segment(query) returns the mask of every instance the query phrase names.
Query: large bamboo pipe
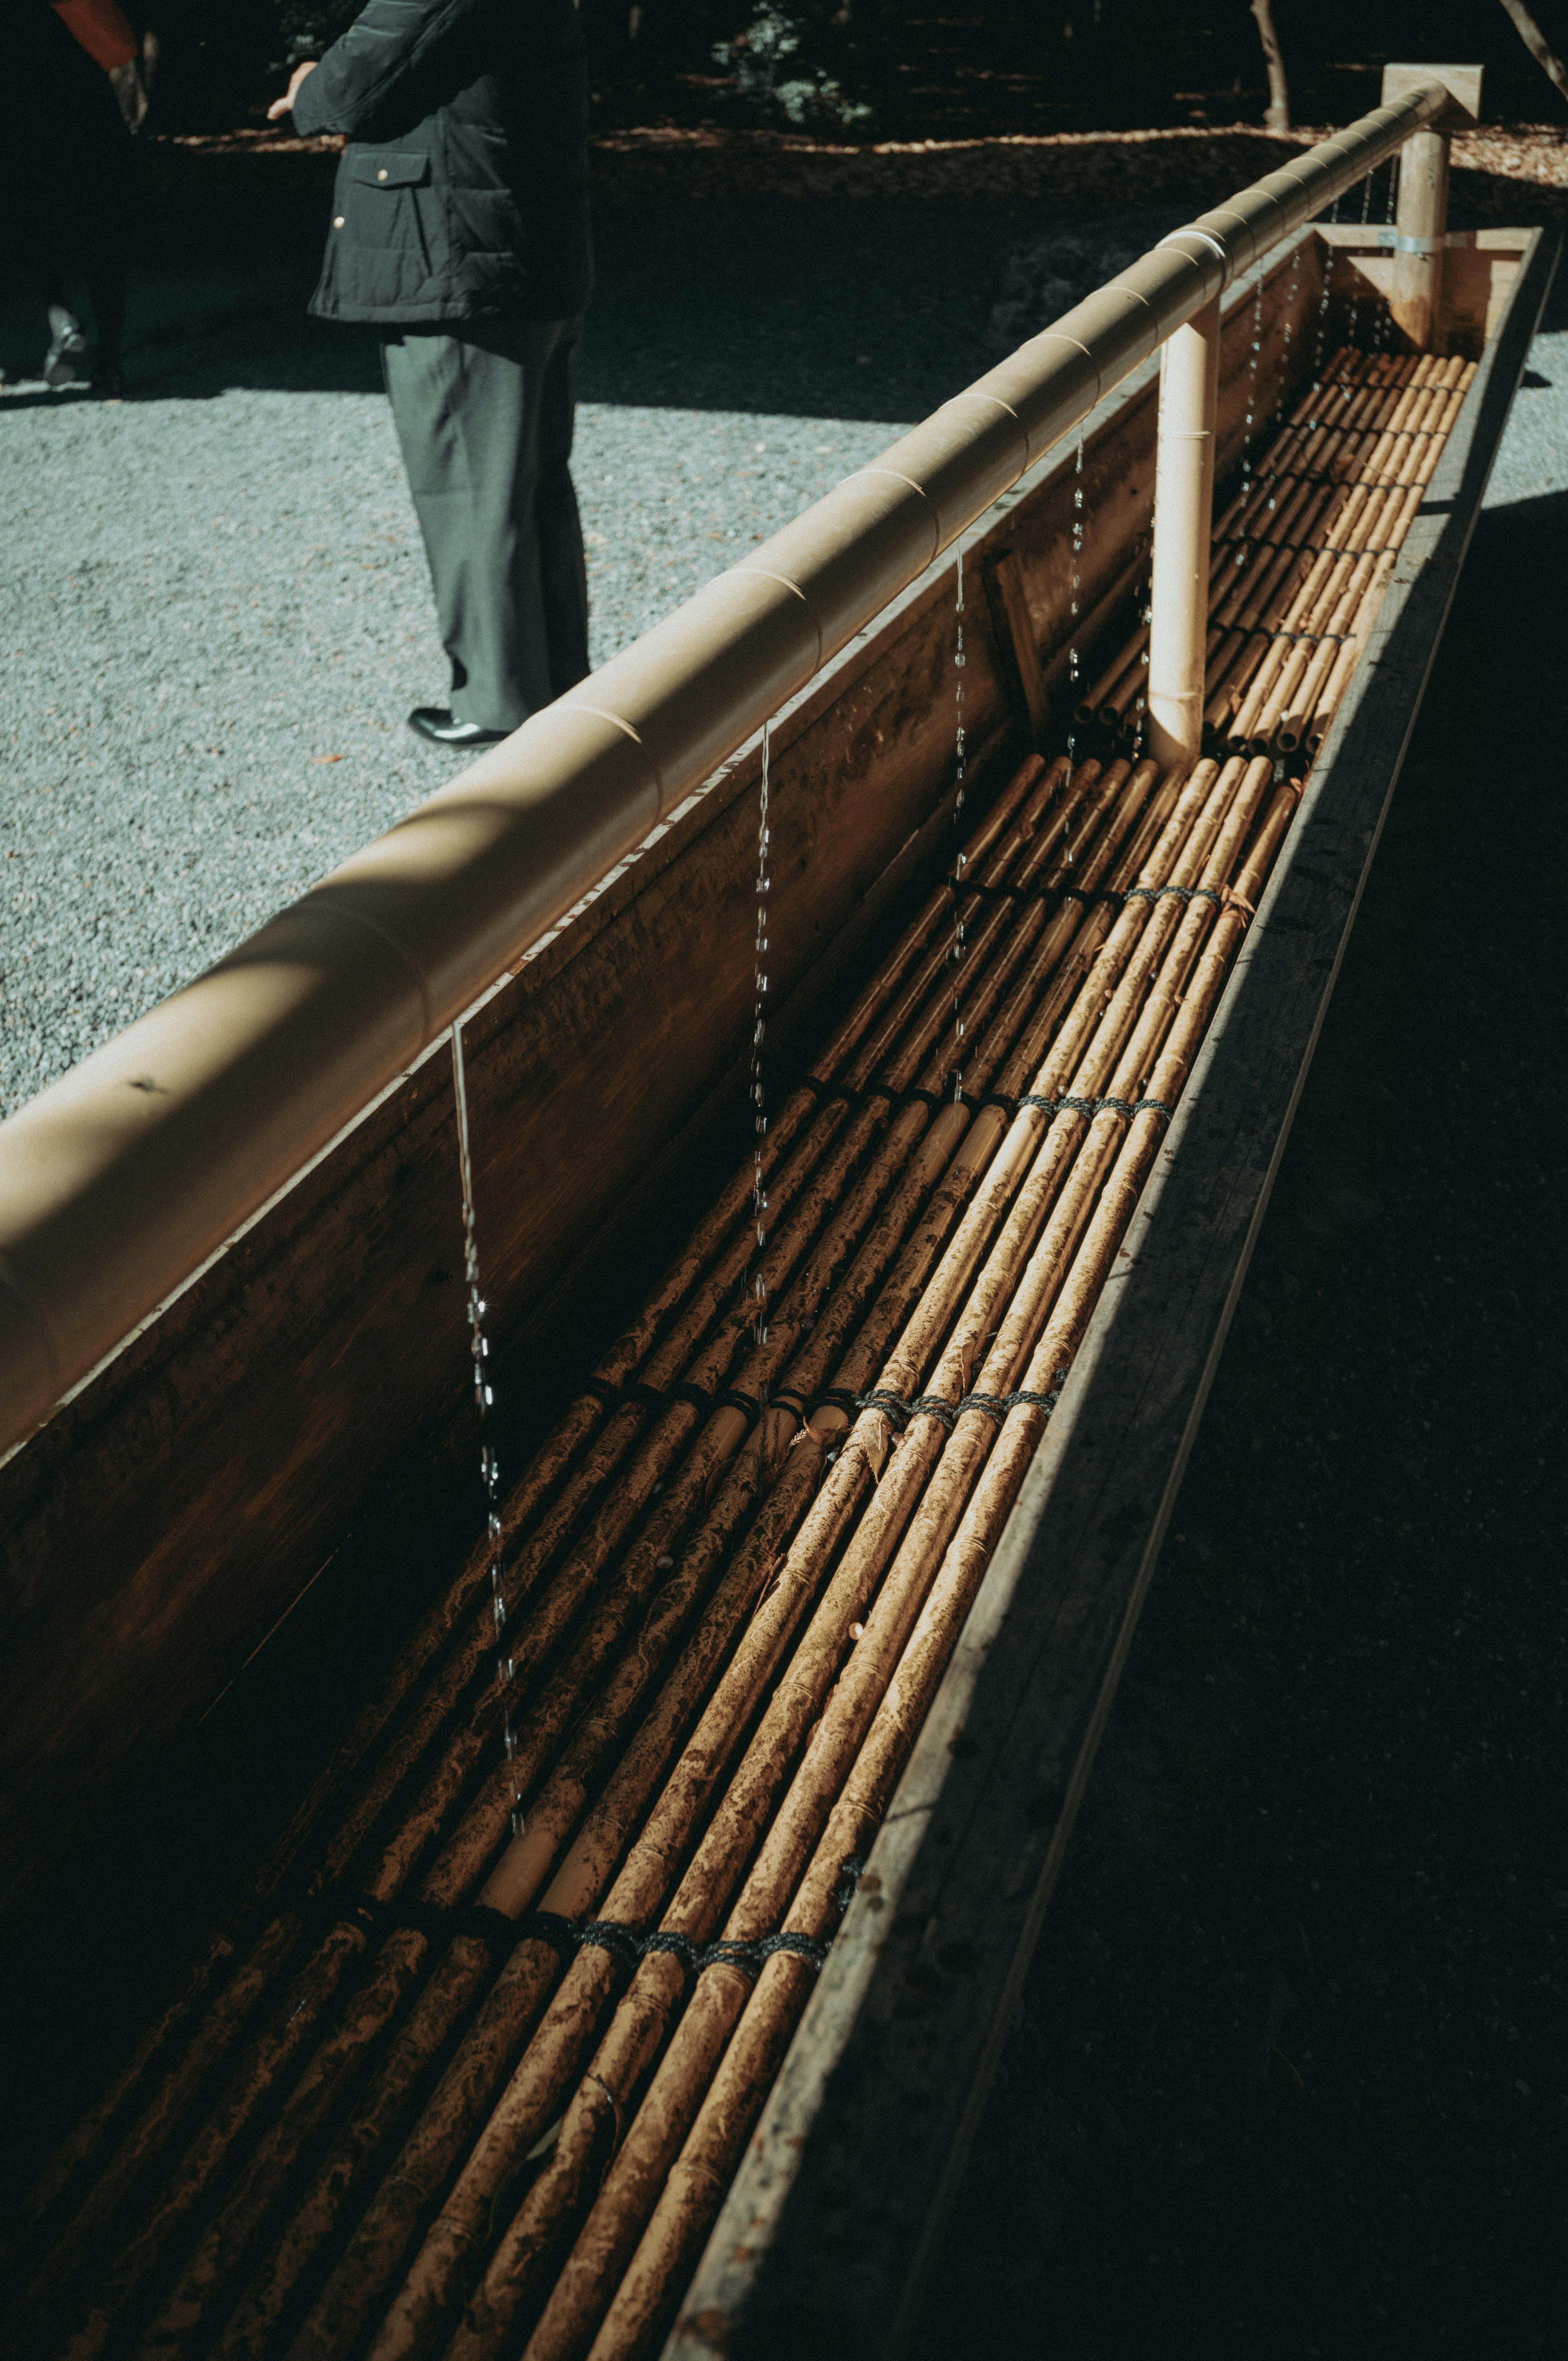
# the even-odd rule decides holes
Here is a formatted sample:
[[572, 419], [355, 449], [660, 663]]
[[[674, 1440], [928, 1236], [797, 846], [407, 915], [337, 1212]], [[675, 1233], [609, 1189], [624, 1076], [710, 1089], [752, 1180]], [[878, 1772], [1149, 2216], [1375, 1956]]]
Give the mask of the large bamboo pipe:
[[1443, 110], [1449, 95], [1436, 74], [1163, 242], [581, 685], [198, 980], [88, 1059], [0, 1127], [0, 1449], [17, 1439], [429, 1045], [618, 861], [1120, 381], [1267, 250]]

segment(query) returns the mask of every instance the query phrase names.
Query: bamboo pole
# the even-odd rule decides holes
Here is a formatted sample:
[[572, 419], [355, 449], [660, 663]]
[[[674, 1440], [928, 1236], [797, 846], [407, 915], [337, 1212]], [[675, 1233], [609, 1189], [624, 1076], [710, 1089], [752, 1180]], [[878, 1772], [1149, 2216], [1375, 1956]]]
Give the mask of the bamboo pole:
[[1425, 128], [1405, 142], [1400, 151], [1397, 225], [1398, 238], [1390, 308], [1396, 324], [1419, 350], [1442, 354], [1446, 349], [1442, 306], [1451, 137], [1445, 130]]
[[1221, 325], [1219, 293], [1210, 304], [1166, 340], [1161, 359], [1150, 608], [1148, 708], [1151, 753], [1158, 763], [1196, 762], [1201, 751], [1204, 666], [1204, 620], [1210, 598], [1210, 535], [1212, 513]]

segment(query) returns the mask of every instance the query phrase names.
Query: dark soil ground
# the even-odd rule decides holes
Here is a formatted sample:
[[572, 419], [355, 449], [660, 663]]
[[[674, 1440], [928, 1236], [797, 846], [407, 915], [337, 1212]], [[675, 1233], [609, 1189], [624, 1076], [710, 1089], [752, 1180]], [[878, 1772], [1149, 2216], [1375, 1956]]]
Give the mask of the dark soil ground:
[[1568, 994], [1552, 885], [1568, 857], [1561, 693], [1568, 625], [1568, 494], [1484, 513], [1114, 1711], [932, 2288], [922, 2360], [984, 2348], [1058, 2361], [1137, 2361], [1137, 2356], [1512, 2356], [1568, 2351], [1568, 2099], [1563, 2004], [1568, 1928], [1563, 1700], [1568, 1685], [1568, 1487], [1564, 1474], [1563, 1126], [1554, 1083]]

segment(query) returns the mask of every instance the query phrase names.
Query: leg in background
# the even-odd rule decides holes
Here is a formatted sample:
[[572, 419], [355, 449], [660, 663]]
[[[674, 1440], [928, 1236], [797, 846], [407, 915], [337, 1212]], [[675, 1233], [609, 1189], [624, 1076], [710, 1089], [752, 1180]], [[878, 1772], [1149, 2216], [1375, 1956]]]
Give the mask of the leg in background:
[[545, 365], [540, 418], [538, 475], [534, 501], [552, 688], [557, 697], [588, 674], [587, 574], [580, 518], [570, 467], [582, 324], [580, 318], [565, 323]]
[[575, 331], [563, 323], [523, 323], [461, 335], [409, 333], [383, 347], [385, 375], [405, 466], [430, 564], [440, 633], [452, 665], [454, 717], [488, 730], [510, 730], [586, 671], [586, 594], [580, 536], [568, 467], [575, 368]]

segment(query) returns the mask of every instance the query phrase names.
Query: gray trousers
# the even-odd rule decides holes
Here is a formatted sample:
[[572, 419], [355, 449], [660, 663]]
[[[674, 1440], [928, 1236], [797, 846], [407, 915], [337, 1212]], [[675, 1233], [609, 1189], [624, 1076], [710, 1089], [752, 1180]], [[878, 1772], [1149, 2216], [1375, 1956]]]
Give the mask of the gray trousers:
[[384, 376], [433, 579], [440, 635], [452, 664], [451, 708], [457, 719], [508, 731], [588, 673], [587, 583], [580, 523], [570, 468], [581, 320], [475, 324], [460, 333], [407, 331], [382, 345]]

